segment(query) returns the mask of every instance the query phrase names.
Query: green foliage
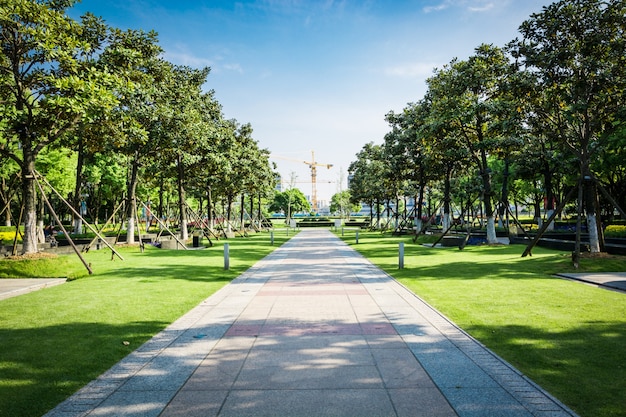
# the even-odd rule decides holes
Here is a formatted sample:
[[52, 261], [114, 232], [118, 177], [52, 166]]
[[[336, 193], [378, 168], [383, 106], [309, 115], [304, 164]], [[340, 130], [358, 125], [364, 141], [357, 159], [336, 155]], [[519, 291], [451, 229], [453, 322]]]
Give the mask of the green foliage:
[[62, 195], [67, 195], [73, 192], [75, 185], [75, 177], [74, 173], [76, 164], [76, 154], [68, 149], [54, 149], [46, 148], [40, 154], [36, 164], [37, 169], [56, 190]]
[[331, 213], [337, 213], [343, 217], [350, 217], [351, 212], [358, 212], [360, 209], [360, 204], [356, 204], [351, 202], [352, 199], [349, 190], [345, 190], [335, 194], [331, 197], [331, 201], [330, 208]]
[[375, 201], [379, 199], [383, 200], [388, 194], [381, 179], [385, 177], [385, 168], [386, 164], [383, 155], [383, 148], [371, 142], [364, 145], [357, 155], [357, 160], [351, 163], [348, 170], [351, 176], [349, 189], [353, 204], [363, 201], [371, 205]]
[[271, 211], [285, 214], [286, 218], [290, 218], [294, 213], [303, 212], [310, 212], [310, 205], [303, 193], [298, 188], [293, 188], [282, 192], [275, 191], [274, 201], [270, 204], [269, 210]]
[[619, 237], [626, 238], [626, 225], [608, 225], [605, 230], [605, 236], [608, 237]]

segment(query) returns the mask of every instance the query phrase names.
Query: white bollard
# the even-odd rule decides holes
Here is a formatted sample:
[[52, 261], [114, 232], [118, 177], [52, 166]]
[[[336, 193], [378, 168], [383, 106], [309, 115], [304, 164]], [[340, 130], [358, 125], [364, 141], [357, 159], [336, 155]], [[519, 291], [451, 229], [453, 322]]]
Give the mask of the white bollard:
[[224, 245], [224, 268], [225, 270], [229, 270], [229, 245], [230, 244], [226, 243]]
[[359, 231], [356, 231], [355, 241], [357, 245], [359, 242]]

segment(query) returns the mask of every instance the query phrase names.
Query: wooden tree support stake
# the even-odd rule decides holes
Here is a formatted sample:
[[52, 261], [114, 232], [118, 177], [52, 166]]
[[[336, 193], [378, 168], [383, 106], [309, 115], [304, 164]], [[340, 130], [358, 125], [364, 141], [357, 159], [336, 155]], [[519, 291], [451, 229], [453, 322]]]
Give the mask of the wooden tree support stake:
[[[45, 199], [45, 195], [41, 186], [37, 178], [39, 177], [59, 198], [70, 210], [84, 222], [86, 226], [102, 240], [112, 251], [116, 255], [122, 260], [124, 259], [104, 238], [104, 237], [100, 235], [98, 231], [94, 228], [76, 211], [73, 206], [63, 198], [58, 192], [42, 175], [35, 171], [33, 175]], [[69, 234], [68, 237], [69, 240]]]
[[76, 254], [78, 256], [90, 275], [94, 273], [93, 272], [89, 264], [85, 260], [62, 224], [56, 213], [52, 207], [49, 201], [44, 192], [43, 188], [38, 180], [36, 175], [33, 175], [35, 181], [41, 193], [43, 199], [54, 218], [56, 222], [63, 232]]

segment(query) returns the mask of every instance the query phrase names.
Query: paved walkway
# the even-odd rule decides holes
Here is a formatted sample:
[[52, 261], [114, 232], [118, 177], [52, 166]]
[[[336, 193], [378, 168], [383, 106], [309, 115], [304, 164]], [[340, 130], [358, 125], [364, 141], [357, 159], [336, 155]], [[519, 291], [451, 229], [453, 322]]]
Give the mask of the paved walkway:
[[613, 273], [573, 273], [557, 274], [557, 276], [569, 279], [583, 282], [601, 287], [619, 291], [622, 292], [626, 292], [626, 272], [615, 272]]
[[66, 278], [56, 278], [44, 279], [38, 278], [36, 279], [0, 279], [0, 300], [13, 297], [35, 291], [53, 286], [62, 284], [66, 282]]
[[104, 416], [281, 416], [482, 416], [574, 416], [572, 412], [338, 239], [326, 230], [303, 230], [298, 235], [198, 306], [50, 412], [47, 417]]

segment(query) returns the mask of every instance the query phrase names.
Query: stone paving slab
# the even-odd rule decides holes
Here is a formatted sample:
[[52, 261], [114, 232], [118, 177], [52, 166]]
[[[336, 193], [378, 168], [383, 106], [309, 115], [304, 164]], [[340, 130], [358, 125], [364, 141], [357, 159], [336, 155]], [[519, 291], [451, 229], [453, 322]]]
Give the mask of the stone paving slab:
[[626, 293], [626, 272], [611, 272], [609, 273], [570, 273], [558, 274], [556, 275], [565, 278], [579, 281], [621, 291]]
[[42, 289], [62, 284], [68, 281], [64, 278], [36, 278], [30, 279], [27, 278], [23, 279], [0, 279], [0, 300], [17, 296]]
[[401, 285], [326, 230], [302, 230], [288, 242], [157, 335], [126, 358], [48, 413], [47, 417], [110, 416], [392, 416], [450, 417], [493, 416], [548, 417], [575, 416], [574, 413]]

